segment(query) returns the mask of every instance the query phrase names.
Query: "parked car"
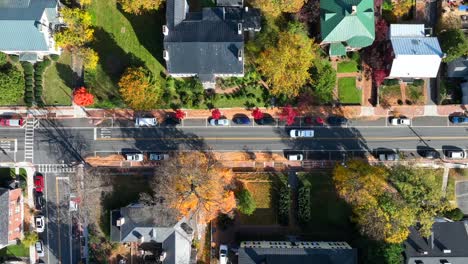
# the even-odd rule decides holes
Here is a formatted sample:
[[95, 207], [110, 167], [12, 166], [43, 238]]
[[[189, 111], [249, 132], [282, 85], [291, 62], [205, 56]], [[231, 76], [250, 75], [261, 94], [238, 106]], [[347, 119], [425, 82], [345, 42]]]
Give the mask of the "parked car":
[[451, 118], [451, 122], [455, 124], [457, 124], [468, 123], [468, 116], [454, 116], [452, 117]]
[[0, 118], [0, 126], [19, 127], [23, 126], [25, 122], [24, 119], [4, 118]]
[[35, 206], [37, 210], [42, 210], [44, 208], [45, 202], [43, 195], [43, 193], [41, 192], [34, 191], [34, 198]]
[[407, 126], [411, 125], [411, 122], [409, 118], [405, 117], [392, 117], [391, 120], [391, 124], [394, 126], [406, 125]]
[[163, 124], [166, 126], [175, 126], [180, 124], [181, 122], [181, 120], [173, 116], [167, 116], [164, 121]]
[[276, 121], [273, 117], [269, 116], [271, 117], [264, 117], [260, 119], [256, 119], [255, 122], [259, 125], [276, 125]]
[[303, 154], [288, 154], [287, 157], [289, 161], [302, 161], [303, 159]]
[[398, 153], [394, 152], [389, 152], [385, 153], [379, 153], [378, 156], [379, 160], [382, 161], [397, 161], [399, 160], [399, 156]]
[[235, 117], [231, 120], [236, 124], [243, 125], [247, 125], [251, 123], [250, 117], [249, 119], [247, 116], [238, 116], [236, 117]]
[[36, 191], [39, 192], [43, 192], [44, 186], [44, 176], [42, 174], [38, 173], [37, 172], [34, 176], [34, 186]]
[[320, 117], [316, 116], [318, 117], [306, 116], [308, 117], [304, 117], [304, 123], [310, 125], [323, 126], [324, 124], [324, 120]]
[[461, 150], [450, 150], [448, 151], [447, 152], [447, 158], [454, 159], [463, 159], [467, 156], [466, 155], [465, 151]]
[[167, 160], [169, 159], [169, 155], [168, 154], [158, 153], [150, 153], [148, 154], [149, 160], [154, 161], [158, 161]]
[[329, 116], [327, 119], [327, 123], [330, 125], [337, 125], [335, 126], [346, 125], [348, 123], [348, 119], [342, 116]]
[[137, 117], [135, 120], [135, 126], [138, 127], [153, 127], [157, 125], [158, 123], [156, 119], [157, 118], [151, 118]]
[[228, 126], [229, 124], [229, 120], [224, 118], [222, 119], [211, 119], [210, 121], [210, 125], [215, 126]]
[[302, 130], [292, 129], [290, 132], [290, 136], [293, 138], [300, 137], [314, 137], [314, 130]]
[[126, 155], [125, 153], [126, 160], [129, 161], [143, 161], [144, 159], [143, 154], [139, 153], [127, 153]]
[[219, 258], [219, 263], [222, 264], [227, 264], [228, 260], [228, 249], [227, 245], [220, 245]]
[[435, 150], [427, 150], [422, 153], [422, 156], [427, 159], [434, 159], [439, 157], [439, 153]]
[[38, 257], [43, 257], [45, 256], [43, 243], [42, 240], [40, 240], [36, 242], [35, 245], [36, 252]]
[[45, 217], [42, 215], [38, 215], [34, 217], [34, 223], [36, 230], [36, 232], [41, 233], [44, 231], [45, 227]]

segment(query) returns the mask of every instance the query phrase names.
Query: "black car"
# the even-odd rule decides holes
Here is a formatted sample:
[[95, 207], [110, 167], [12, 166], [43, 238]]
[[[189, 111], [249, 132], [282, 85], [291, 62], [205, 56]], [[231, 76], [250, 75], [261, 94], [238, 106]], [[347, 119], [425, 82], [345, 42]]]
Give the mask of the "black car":
[[34, 200], [35, 206], [37, 210], [41, 210], [43, 209], [45, 204], [45, 200], [42, 192], [38, 192], [34, 191]]
[[422, 153], [422, 156], [427, 159], [434, 159], [439, 157], [439, 152], [438, 152], [435, 150], [427, 150]]
[[173, 126], [180, 125], [181, 121], [180, 119], [176, 119], [178, 118], [171, 116], [167, 116], [169, 117], [166, 117], [163, 123], [163, 125], [168, 126]]
[[331, 125], [346, 125], [348, 123], [348, 119], [342, 116], [329, 116], [327, 119], [328, 124]]
[[242, 125], [246, 125], [250, 124], [251, 120], [246, 116], [236, 116], [238, 117], [234, 117], [232, 120], [235, 124]]

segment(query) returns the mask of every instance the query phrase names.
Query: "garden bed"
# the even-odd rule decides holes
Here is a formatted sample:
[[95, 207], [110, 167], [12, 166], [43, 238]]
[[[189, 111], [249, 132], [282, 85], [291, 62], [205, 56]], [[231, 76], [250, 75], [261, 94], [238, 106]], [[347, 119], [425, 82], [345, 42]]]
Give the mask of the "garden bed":
[[415, 82], [407, 85], [406, 90], [407, 97], [411, 102], [411, 104], [423, 104], [424, 102], [424, 82], [421, 80], [415, 80]]
[[354, 77], [346, 77], [344, 78], [339, 78], [338, 81], [338, 89], [339, 99], [341, 103], [346, 104], [361, 104], [362, 95], [362, 91], [356, 87], [356, 78]]
[[393, 84], [391, 85], [383, 85], [379, 87], [379, 101], [380, 105], [384, 106], [389, 105], [398, 105], [398, 102], [402, 100], [402, 96], [400, 86], [399, 84]]

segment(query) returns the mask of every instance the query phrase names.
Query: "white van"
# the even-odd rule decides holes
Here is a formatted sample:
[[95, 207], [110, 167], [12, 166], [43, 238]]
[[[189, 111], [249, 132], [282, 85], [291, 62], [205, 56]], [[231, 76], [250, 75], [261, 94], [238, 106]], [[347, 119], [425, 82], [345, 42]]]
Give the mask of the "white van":
[[137, 117], [135, 121], [135, 126], [138, 127], [153, 127], [157, 125], [158, 123], [156, 119], [157, 118], [145, 118]]

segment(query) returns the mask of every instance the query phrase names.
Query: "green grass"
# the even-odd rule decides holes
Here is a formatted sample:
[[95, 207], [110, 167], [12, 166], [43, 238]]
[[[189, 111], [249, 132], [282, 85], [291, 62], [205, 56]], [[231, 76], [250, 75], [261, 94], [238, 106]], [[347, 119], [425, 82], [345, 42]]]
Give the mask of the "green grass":
[[380, 87], [379, 89], [380, 93], [382, 96], [386, 96], [401, 97], [401, 93], [400, 86], [399, 84], [397, 85], [385, 85]]
[[263, 96], [265, 92], [264, 93], [264, 88], [258, 85], [254, 85], [252, 86], [248, 86], [244, 87], [246, 96], [222, 95], [218, 95], [218, 100], [214, 104], [214, 106], [219, 108], [240, 107], [246, 107], [250, 105], [261, 106], [265, 106], [265, 101]]
[[18, 244], [20, 245], [13, 245], [0, 249], [0, 257], [4, 257], [2, 256], [9, 257], [29, 257], [29, 248], [24, 246], [23, 244]]
[[360, 104], [362, 98], [361, 94], [361, 90], [357, 89], [356, 86], [356, 78], [354, 77], [347, 77], [343, 78], [339, 78], [338, 81], [339, 98], [341, 103], [348, 104]]
[[252, 196], [255, 201], [257, 207], [253, 214], [249, 216], [240, 213], [240, 220], [242, 224], [249, 225], [269, 225], [277, 223], [275, 210], [273, 206], [273, 182], [267, 181], [261, 182], [245, 182], [245, 186], [250, 192]]
[[348, 61], [343, 61], [339, 63], [338, 62], [338, 67], [337, 72], [340, 73], [350, 73], [357, 72], [358, 70], [358, 64], [356, 61], [352, 60]]
[[119, 79], [124, 70], [130, 65], [141, 66], [145, 66], [153, 72], [155, 76], [161, 79], [160, 74], [164, 69], [162, 63], [162, 25], [164, 20], [165, 14], [162, 10], [135, 16], [120, 11], [117, 7], [115, 0], [108, 0], [106, 1], [93, 1], [89, 8], [95, 28], [95, 39], [92, 45], [97, 52], [100, 58], [98, 67], [95, 73], [86, 75], [85, 80], [98, 101], [119, 101], [119, 95], [117, 85]]
[[407, 93], [409, 98], [415, 103], [419, 103], [422, 101], [423, 97], [423, 92], [424, 86], [420, 85], [408, 85], [407, 88], [408, 88]]
[[71, 105], [71, 97], [72, 89], [73, 73], [71, 67], [71, 56], [69, 52], [64, 52], [58, 61], [53, 63], [50, 67], [47, 68], [43, 76], [44, 84], [43, 98], [46, 105]]
[[299, 173], [298, 176], [301, 182], [306, 186], [310, 186], [311, 190], [311, 220], [308, 225], [303, 228], [303, 232], [305, 236], [314, 237], [317, 239], [328, 240], [346, 240], [350, 239], [353, 227], [349, 219], [351, 215], [351, 210], [345, 202], [336, 194], [332, 178], [332, 171], [326, 170], [321, 171], [316, 171], [308, 173]]

